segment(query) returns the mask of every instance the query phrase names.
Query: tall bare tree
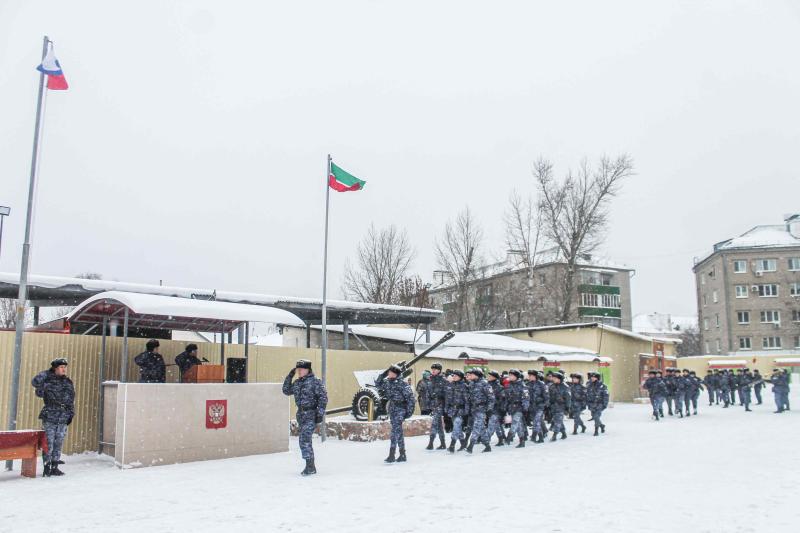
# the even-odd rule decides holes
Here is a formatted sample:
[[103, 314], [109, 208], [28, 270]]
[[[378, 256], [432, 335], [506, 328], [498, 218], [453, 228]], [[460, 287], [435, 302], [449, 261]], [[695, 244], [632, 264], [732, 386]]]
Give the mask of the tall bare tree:
[[446, 223], [443, 233], [437, 240], [435, 244], [435, 252], [438, 265], [440, 269], [447, 272], [454, 286], [455, 294], [453, 313], [455, 321], [454, 327], [460, 331], [473, 328], [473, 318], [470, 312], [469, 298], [470, 294], [470, 282], [476, 279], [483, 261], [482, 254], [483, 230], [467, 206], [453, 220]]
[[391, 304], [399, 303], [401, 284], [406, 277], [409, 266], [415, 255], [405, 230], [399, 230], [394, 224], [379, 230], [371, 224], [367, 233], [358, 245], [355, 268], [348, 260], [343, 283], [343, 291], [347, 297], [365, 302]]
[[701, 346], [701, 335], [699, 329], [696, 327], [689, 327], [681, 331], [680, 339], [682, 342], [678, 344], [676, 350], [678, 356], [682, 357], [686, 356], [701, 355], [703, 352]]
[[603, 156], [593, 168], [585, 159], [576, 170], [569, 169], [562, 180], [557, 180], [553, 174], [553, 165], [541, 157], [535, 162], [533, 172], [539, 194], [543, 226], [546, 236], [558, 249], [566, 266], [560, 289], [563, 303], [559, 315], [560, 322], [565, 323], [571, 321], [575, 286], [576, 264], [582, 255], [590, 253], [602, 242], [607, 224], [609, 203], [619, 192], [624, 179], [633, 175], [633, 161], [628, 155], [623, 154], [614, 159]]

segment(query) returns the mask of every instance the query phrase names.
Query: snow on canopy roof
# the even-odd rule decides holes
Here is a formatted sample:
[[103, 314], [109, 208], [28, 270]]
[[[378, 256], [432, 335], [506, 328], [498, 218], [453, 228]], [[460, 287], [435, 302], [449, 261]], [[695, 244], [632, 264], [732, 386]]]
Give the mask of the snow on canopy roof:
[[718, 359], [716, 360], [712, 359], [708, 361], [708, 366], [747, 366], [748, 361], [740, 359]]
[[[191, 299], [259, 305], [280, 308], [290, 308], [295, 313], [301, 314], [318, 310], [321, 306], [321, 299], [315, 298], [282, 296], [243, 292], [223, 291], [207, 288], [196, 288], [145, 284], [115, 281], [38, 275], [28, 275], [29, 294], [35, 293], [36, 288], [53, 289], [63, 294], [84, 291], [94, 292], [105, 291], [122, 291], [126, 292], [177, 297]], [[443, 313], [439, 310], [384, 304], [378, 304], [328, 299], [327, 302], [329, 317], [339, 312], [344, 313], [351, 312], [355, 314], [362, 312], [362, 318], [371, 313], [385, 313], [378, 318], [384, 323], [390, 322], [389, 316], [398, 315], [405, 323], [428, 322], [437, 318]], [[0, 272], [0, 285], [16, 286], [19, 282], [19, 274], [14, 273]]]
[[[496, 360], [508, 360], [518, 358], [525, 361], [536, 360], [561, 361], [582, 361], [591, 362], [600, 360], [596, 353], [590, 350], [579, 348], [518, 339], [509, 336], [469, 332], [456, 332], [455, 336], [444, 344], [444, 348], [456, 348], [469, 353], [476, 350], [487, 352]], [[423, 349], [442, 337], [447, 332], [441, 331], [431, 331], [430, 343], [425, 342], [423, 329], [418, 330], [415, 338], [415, 330], [410, 328], [396, 328], [361, 325], [350, 325], [349, 330], [359, 336], [377, 338], [411, 344]], [[344, 327], [336, 325], [326, 328], [332, 331], [342, 332]], [[320, 329], [319, 325], [313, 328]]]
[[289, 324], [302, 327], [305, 323], [298, 317], [285, 310], [263, 306], [155, 295], [114, 291], [107, 291], [91, 297], [77, 306], [66, 318], [71, 322], [100, 323], [102, 319], [114, 317], [121, 321], [126, 306], [129, 310], [129, 327], [148, 327], [194, 331], [217, 331], [222, 328], [229, 332], [243, 322], [259, 322]]
[[800, 357], [789, 357], [785, 358], [776, 358], [775, 361], [776, 364], [780, 363], [789, 364], [800, 364]]

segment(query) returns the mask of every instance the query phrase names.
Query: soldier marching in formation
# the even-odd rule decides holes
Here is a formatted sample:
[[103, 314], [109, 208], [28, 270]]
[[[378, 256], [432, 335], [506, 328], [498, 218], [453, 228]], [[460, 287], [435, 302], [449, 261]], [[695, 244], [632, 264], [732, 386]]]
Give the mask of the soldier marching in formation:
[[763, 404], [761, 390], [768, 384], [772, 384], [776, 407], [775, 414], [789, 410], [789, 376], [785, 369], [775, 368], [770, 378], [764, 378], [757, 369], [752, 372], [747, 368], [740, 368], [735, 371], [728, 369], [710, 369], [702, 380], [696, 376], [696, 372], [685, 369], [682, 372], [674, 368], [667, 368], [665, 378], [660, 370], [651, 370], [642, 386], [649, 393], [653, 419], [657, 421], [664, 417], [662, 403], [667, 402], [669, 416], [673, 415], [672, 405], [674, 401], [676, 414], [682, 419], [685, 411], [686, 416], [697, 415], [697, 405], [701, 390], [707, 390], [709, 406], [723, 404], [723, 408], [728, 408], [737, 404], [737, 396], [739, 405], [747, 412], [751, 412], [752, 394], [754, 390], [757, 405]]

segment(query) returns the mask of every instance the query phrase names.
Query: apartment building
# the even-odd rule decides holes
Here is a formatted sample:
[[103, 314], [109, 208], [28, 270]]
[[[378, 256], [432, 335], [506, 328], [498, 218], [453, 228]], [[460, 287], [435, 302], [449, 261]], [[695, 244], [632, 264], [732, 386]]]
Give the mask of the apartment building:
[[754, 351], [800, 349], [800, 214], [785, 215], [783, 224], [757, 226], [739, 236], [715, 244], [711, 254], [696, 261], [694, 267], [699, 324], [702, 348], [706, 354], [730, 353]]

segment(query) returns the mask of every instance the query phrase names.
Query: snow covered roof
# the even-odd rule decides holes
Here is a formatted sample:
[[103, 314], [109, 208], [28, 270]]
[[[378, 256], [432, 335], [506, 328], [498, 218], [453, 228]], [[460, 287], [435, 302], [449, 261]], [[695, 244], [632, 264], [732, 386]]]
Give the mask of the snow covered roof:
[[148, 327], [189, 331], [230, 331], [244, 322], [260, 322], [289, 324], [302, 327], [305, 323], [296, 316], [284, 310], [270, 307], [214, 301], [196, 300], [185, 298], [114, 291], [108, 291], [93, 296], [80, 304], [66, 317], [69, 322], [100, 323], [105, 318], [114, 318], [121, 321], [126, 307], [129, 311], [129, 327]]
[[547, 326], [542, 326], [515, 328], [480, 331], [475, 333], [484, 334], [505, 334], [517, 332], [542, 331], [565, 329], [594, 328], [598, 328], [625, 336], [641, 340], [662, 342], [670, 344], [680, 344], [681, 340], [673, 338], [666, 338], [644, 335], [613, 326], [596, 322], [588, 322], [586, 323], [577, 323]]
[[[518, 339], [509, 336], [469, 332], [457, 332], [454, 337], [445, 343], [433, 353], [444, 358], [458, 358], [464, 352], [470, 357], [483, 358], [490, 360], [510, 360], [531, 361], [535, 360], [568, 362], [573, 361], [600, 362], [600, 359], [595, 352], [579, 348]], [[442, 331], [431, 331], [430, 344], [424, 341], [424, 330], [418, 330], [415, 338], [415, 329], [381, 327], [362, 325], [353, 325], [348, 327], [355, 335], [401, 342], [407, 344], [414, 344], [419, 353], [446, 333]], [[328, 326], [331, 331], [342, 332], [343, 326]]]
[[800, 364], [800, 357], [791, 357], [787, 358], [776, 358], [775, 361], [776, 364]]
[[632, 327], [633, 331], [640, 334], [652, 336], [655, 335], [678, 335], [688, 329], [697, 328], [698, 321], [696, 315], [688, 316], [674, 315], [654, 312], [649, 314], [639, 314], [634, 316], [632, 320]]
[[[97, 293], [109, 291], [167, 296], [189, 299], [248, 304], [283, 309], [311, 323], [320, 323], [322, 299], [271, 295], [255, 293], [224, 291], [208, 288], [195, 288], [132, 283], [115, 281], [36, 275], [30, 275], [28, 280], [29, 300], [40, 300], [61, 301], [49, 305], [64, 305], [68, 302], [75, 304]], [[329, 323], [344, 319], [361, 323], [432, 323], [443, 313], [438, 310], [392, 305], [336, 300], [327, 300]], [[16, 297], [20, 274], [0, 272], [0, 297]]]
[[736, 367], [740, 366], [742, 367], [747, 366], [748, 362], [742, 359], [712, 359], [707, 362], [710, 367]]
[[756, 226], [741, 235], [715, 244], [712, 252], [701, 259], [696, 264], [701, 263], [719, 251], [728, 250], [754, 248], [771, 248], [800, 247], [800, 236], [792, 234], [786, 224], [778, 225], [762, 225]]

